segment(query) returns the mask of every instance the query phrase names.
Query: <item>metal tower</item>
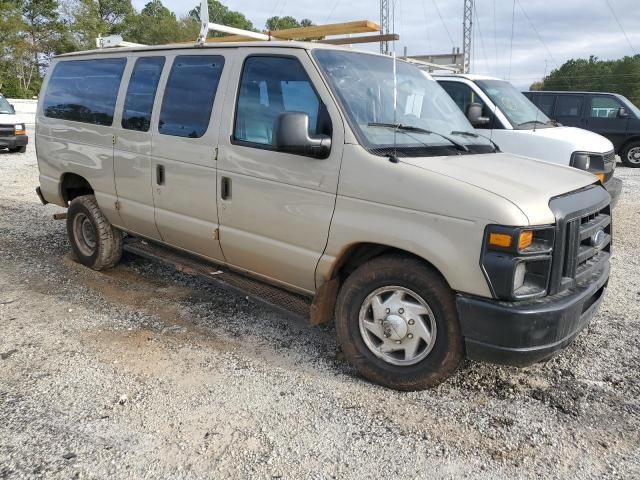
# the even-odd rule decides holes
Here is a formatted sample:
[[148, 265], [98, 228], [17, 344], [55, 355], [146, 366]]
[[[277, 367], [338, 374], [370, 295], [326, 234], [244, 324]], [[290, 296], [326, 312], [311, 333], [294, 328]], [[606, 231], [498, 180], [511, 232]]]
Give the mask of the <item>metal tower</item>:
[[463, 32], [463, 73], [469, 73], [471, 65], [472, 43], [472, 30], [473, 20], [474, 0], [464, 0]]
[[[380, 22], [381, 34], [390, 34], [390, 22], [391, 18], [390, 11], [390, 5], [393, 0], [380, 0]], [[389, 53], [389, 40], [384, 40], [380, 42], [380, 53], [388, 55]]]

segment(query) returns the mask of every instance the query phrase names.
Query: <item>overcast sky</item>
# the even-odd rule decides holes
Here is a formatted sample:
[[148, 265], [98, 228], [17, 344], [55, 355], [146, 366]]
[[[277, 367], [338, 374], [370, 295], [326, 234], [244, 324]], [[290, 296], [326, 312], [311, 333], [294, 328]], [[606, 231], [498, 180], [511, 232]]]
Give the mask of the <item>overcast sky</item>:
[[[591, 54], [603, 59], [613, 59], [640, 52], [640, 0], [515, 0], [515, 15], [512, 50], [511, 45], [513, 0], [476, 0], [477, 18], [474, 18], [474, 44], [472, 72], [508, 78], [519, 87], [526, 88], [533, 82], [543, 77], [546, 68], [549, 72], [571, 58], [588, 58]], [[463, 0], [396, 0], [395, 30], [401, 37], [395, 47], [400, 55], [406, 45], [410, 55], [448, 53], [455, 47], [462, 47], [462, 22]], [[267, 18], [274, 15], [307, 18], [318, 24], [363, 19], [379, 20], [379, 0], [222, 0], [230, 9], [242, 11], [258, 28], [263, 28]], [[197, 0], [163, 0], [164, 4], [180, 17], [197, 4]], [[133, 0], [134, 6], [141, 9], [148, 0]], [[614, 11], [621, 26], [617, 22], [610, 8]], [[376, 45], [363, 48], [377, 49]]]

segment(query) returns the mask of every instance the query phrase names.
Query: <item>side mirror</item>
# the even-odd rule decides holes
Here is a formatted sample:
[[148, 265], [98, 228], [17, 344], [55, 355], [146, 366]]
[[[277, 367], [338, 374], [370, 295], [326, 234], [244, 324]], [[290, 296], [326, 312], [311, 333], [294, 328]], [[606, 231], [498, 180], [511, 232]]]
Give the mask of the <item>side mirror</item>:
[[318, 135], [310, 136], [308, 132], [309, 122], [309, 118], [308, 114], [301, 112], [286, 112], [280, 114], [276, 120], [273, 135], [273, 145], [277, 151], [301, 155], [319, 159], [324, 159], [329, 156], [331, 148], [331, 138], [326, 135]]
[[630, 115], [629, 114], [626, 110], [625, 107], [621, 107], [618, 109], [617, 116], [619, 118], [626, 118]]
[[468, 106], [467, 111], [467, 117], [470, 122], [474, 127], [488, 124], [490, 122], [490, 118], [482, 116], [482, 112], [483, 108], [481, 104], [477, 103], [473, 103]]

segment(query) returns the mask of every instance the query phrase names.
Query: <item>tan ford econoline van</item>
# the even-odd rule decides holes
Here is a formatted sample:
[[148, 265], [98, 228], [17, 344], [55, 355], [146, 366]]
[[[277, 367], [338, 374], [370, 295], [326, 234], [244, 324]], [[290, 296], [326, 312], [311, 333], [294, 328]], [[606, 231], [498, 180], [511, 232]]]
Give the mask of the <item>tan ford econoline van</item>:
[[398, 62], [395, 77], [392, 58], [323, 45], [289, 42], [255, 42], [196, 47], [184, 45], [103, 50], [56, 57], [43, 86], [37, 117], [37, 147], [42, 201], [68, 207], [67, 222], [72, 249], [80, 262], [96, 270], [112, 267], [121, 259], [123, 232], [167, 246], [313, 299], [311, 314], [315, 325], [335, 318], [338, 341], [346, 356], [366, 378], [392, 388], [410, 390], [434, 386], [453, 374], [463, 357], [524, 366], [546, 358], [568, 344], [590, 320], [601, 301], [608, 281], [611, 234], [610, 197], [593, 175], [571, 168], [500, 153], [489, 140], [477, 135], [453, 101], [431, 77], [410, 64]]

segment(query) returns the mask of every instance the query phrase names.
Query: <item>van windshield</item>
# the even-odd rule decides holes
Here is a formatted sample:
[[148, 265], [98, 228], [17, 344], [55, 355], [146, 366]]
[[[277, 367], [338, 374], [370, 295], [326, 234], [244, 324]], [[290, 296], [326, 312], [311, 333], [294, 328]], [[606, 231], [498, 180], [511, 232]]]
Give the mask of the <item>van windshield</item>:
[[0, 114], [12, 114], [14, 113], [12, 108], [8, 101], [4, 98], [5, 97], [0, 96]]
[[[361, 144], [376, 154], [385, 155], [390, 148], [402, 155], [417, 156], [450, 155], [465, 153], [486, 153], [495, 151], [489, 140], [475, 134], [472, 126], [446, 92], [428, 75], [414, 66], [402, 61], [397, 62], [397, 87], [396, 108], [394, 113], [394, 72], [393, 58], [364, 53], [317, 49], [313, 54], [348, 118], [349, 122]], [[395, 124], [402, 128], [392, 128]]]
[[514, 129], [529, 129], [551, 127], [555, 126], [550, 119], [525, 96], [510, 83], [502, 80], [477, 80], [476, 82], [481, 89], [486, 93], [497, 107], [501, 110], [511, 123]]

